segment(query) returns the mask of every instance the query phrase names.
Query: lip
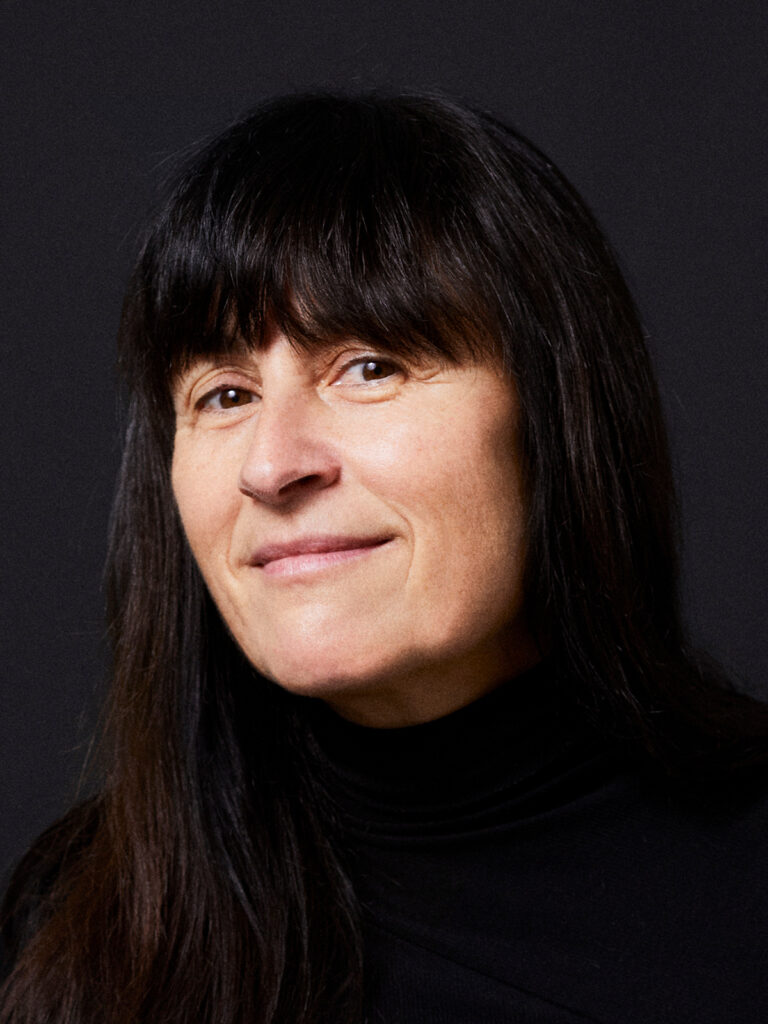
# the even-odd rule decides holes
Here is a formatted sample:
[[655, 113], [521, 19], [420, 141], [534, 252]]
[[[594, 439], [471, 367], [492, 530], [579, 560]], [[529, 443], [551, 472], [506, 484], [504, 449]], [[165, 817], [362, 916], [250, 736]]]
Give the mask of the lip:
[[392, 536], [315, 535], [295, 539], [291, 541], [264, 545], [255, 551], [249, 560], [250, 564], [271, 576], [291, 576], [334, 566], [368, 554], [390, 541]]

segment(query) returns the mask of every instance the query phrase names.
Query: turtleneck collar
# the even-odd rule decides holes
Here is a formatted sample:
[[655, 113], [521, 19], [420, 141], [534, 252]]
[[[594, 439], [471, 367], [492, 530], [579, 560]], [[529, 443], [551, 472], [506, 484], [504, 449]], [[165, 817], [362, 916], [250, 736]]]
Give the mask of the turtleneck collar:
[[509, 802], [527, 801], [532, 792], [569, 769], [576, 747], [584, 751], [587, 734], [565, 681], [545, 662], [505, 682], [481, 698], [437, 720], [402, 728], [376, 729], [347, 721], [319, 701], [309, 719], [316, 742], [320, 773], [330, 795], [344, 816], [366, 832], [426, 834], [439, 831], [481, 827], [494, 821], [503, 805], [509, 813]]

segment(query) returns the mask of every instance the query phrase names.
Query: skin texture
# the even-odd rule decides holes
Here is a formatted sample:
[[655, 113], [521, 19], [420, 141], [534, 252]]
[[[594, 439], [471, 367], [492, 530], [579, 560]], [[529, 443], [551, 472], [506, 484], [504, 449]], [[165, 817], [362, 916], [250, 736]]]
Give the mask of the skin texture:
[[[523, 607], [524, 517], [516, 443], [517, 402], [513, 385], [493, 365], [405, 362], [353, 340], [305, 353], [275, 330], [261, 350], [235, 349], [222, 361], [197, 361], [177, 380], [174, 394], [177, 422], [172, 472], [174, 493], [189, 543], [223, 619], [248, 658], [259, 671], [292, 692], [324, 699], [343, 716], [368, 726], [395, 727], [430, 720], [453, 711], [538, 661], [539, 656], [526, 628]], [[319, 547], [340, 547], [327, 536], [345, 538], [356, 549], [342, 554], [296, 554], [280, 559], [264, 547], [320, 538]]]

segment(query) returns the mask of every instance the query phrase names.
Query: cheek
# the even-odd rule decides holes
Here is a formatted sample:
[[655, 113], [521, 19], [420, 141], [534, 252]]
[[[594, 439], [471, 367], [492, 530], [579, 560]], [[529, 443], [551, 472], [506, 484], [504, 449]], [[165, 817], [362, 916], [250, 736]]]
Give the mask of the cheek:
[[372, 485], [399, 513], [407, 525], [412, 545], [412, 562], [408, 583], [415, 600], [426, 609], [440, 607], [446, 622], [454, 624], [465, 615], [485, 615], [497, 608], [509, 608], [511, 615], [519, 603], [524, 557], [524, 521], [518, 461], [514, 449], [513, 421], [507, 417], [446, 422], [440, 430], [405, 431], [393, 447], [391, 434], [378, 459], [365, 462], [374, 475]]
[[450, 574], [462, 600], [486, 604], [501, 595], [502, 590], [516, 589], [522, 574], [523, 550], [522, 523], [523, 514], [519, 496], [516, 467], [484, 464], [471, 467], [457, 467], [450, 483], [439, 496], [443, 500], [435, 507], [433, 520], [436, 537], [435, 549], [441, 560], [435, 566], [435, 579], [444, 579]]
[[[227, 539], [226, 527], [236, 512], [237, 502], [232, 497], [232, 487], [226, 485], [227, 474], [226, 465], [222, 460], [188, 448], [177, 441], [174, 451], [171, 476], [173, 492], [184, 530], [193, 553], [203, 569], [207, 560]], [[234, 494], [236, 499], [238, 493], [235, 487]]]

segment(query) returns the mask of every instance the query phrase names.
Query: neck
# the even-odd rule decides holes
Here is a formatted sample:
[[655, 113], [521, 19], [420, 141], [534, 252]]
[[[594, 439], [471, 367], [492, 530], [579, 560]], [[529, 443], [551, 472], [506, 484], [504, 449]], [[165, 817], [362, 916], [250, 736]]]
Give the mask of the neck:
[[421, 724], [439, 719], [456, 711], [495, 689], [504, 681], [528, 671], [541, 661], [542, 654], [529, 637], [512, 648], [513, 654], [501, 643], [453, 660], [416, 668], [398, 675], [396, 680], [371, 682], [364, 687], [350, 688], [322, 699], [341, 717], [351, 722], [371, 728], [392, 729]]
[[343, 813], [365, 823], [366, 834], [378, 830], [388, 834], [413, 831], [421, 836], [426, 830], [460, 831], [493, 820], [500, 804], [529, 807], [531, 793], [549, 791], [549, 780], [560, 778], [576, 758], [594, 756], [595, 740], [575, 703], [571, 680], [561, 677], [550, 662], [543, 661], [531, 670], [511, 678], [474, 702], [438, 719], [402, 728], [368, 728], [337, 716], [323, 700], [313, 700], [306, 710], [313, 741], [310, 747], [316, 760], [316, 776]]

